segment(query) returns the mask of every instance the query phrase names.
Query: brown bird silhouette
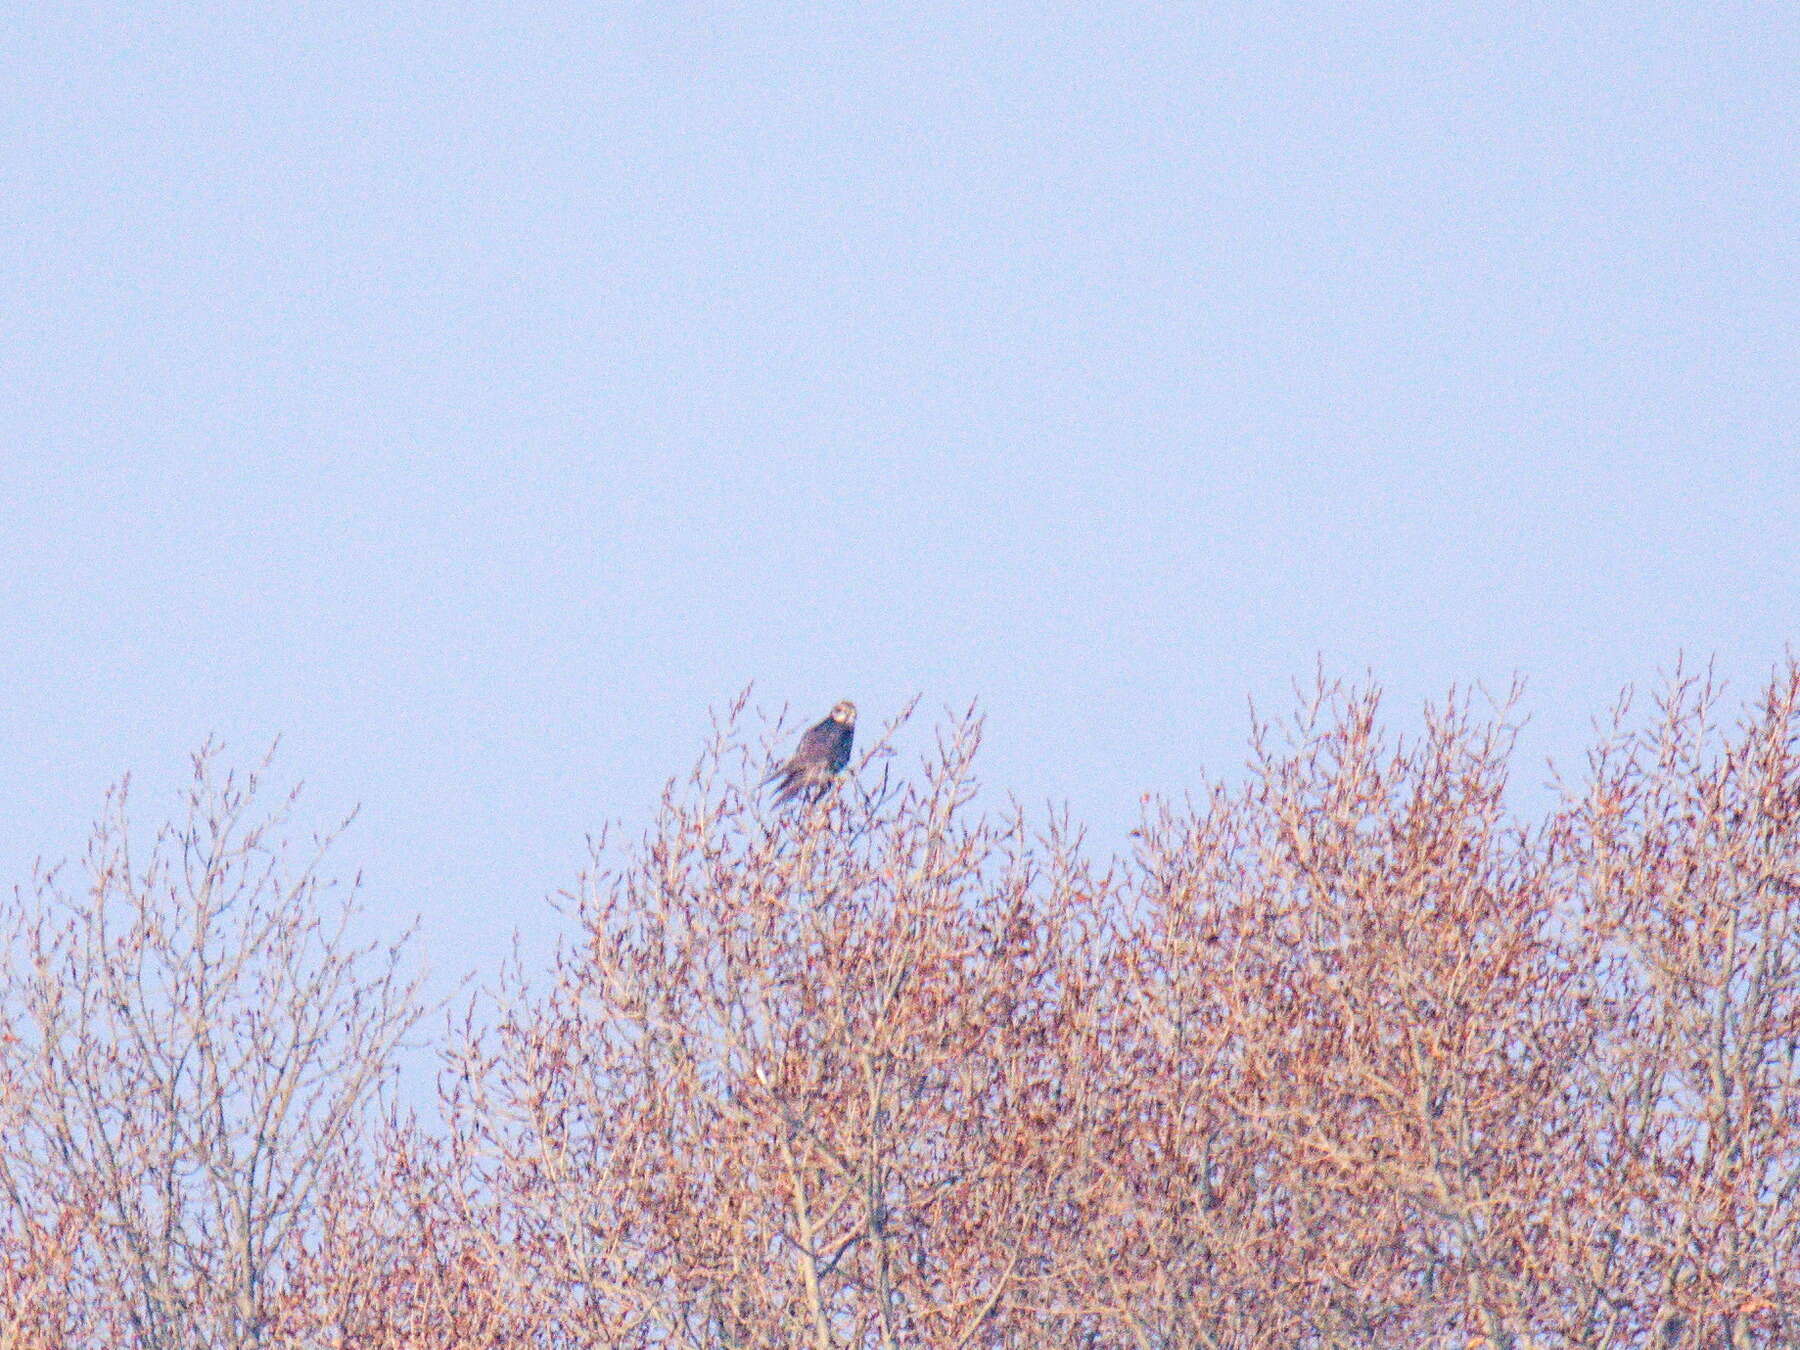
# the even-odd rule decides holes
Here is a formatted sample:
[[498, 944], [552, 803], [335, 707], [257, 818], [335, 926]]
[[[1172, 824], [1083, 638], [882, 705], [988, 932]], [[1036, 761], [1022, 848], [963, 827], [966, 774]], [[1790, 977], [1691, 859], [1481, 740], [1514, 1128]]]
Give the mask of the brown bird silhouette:
[[850, 758], [856, 715], [855, 705], [847, 699], [836, 704], [827, 717], [804, 732], [792, 756], [764, 781], [780, 780], [775, 799], [777, 803], [785, 803], [805, 793], [816, 799], [845, 768]]

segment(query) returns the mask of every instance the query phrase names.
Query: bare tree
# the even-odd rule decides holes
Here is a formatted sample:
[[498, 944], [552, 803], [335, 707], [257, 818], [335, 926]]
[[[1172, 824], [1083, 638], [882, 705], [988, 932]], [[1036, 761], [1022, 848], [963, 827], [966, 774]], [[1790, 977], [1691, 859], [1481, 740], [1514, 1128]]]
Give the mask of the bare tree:
[[637, 848], [601, 846], [564, 901], [571, 936], [546, 975], [512, 964], [448, 1039], [439, 1126], [364, 1109], [417, 1004], [392, 952], [350, 949], [313, 853], [284, 852], [242, 787], [198, 759], [190, 816], [134, 871], [117, 803], [97, 829], [85, 889], [70, 896], [53, 875], [17, 901], [0, 1008], [0, 1348], [292, 1345], [328, 1349], [1038, 1350], [1256, 1350], [1260, 1347], [1729, 1350], [1800, 1345], [1800, 664], [1789, 661], [1735, 729], [1719, 726], [1717, 689], [1680, 675], [1642, 728], [1623, 705], [1579, 782], [1530, 820], [1509, 806], [1513, 705], [1452, 696], [1409, 738], [1384, 728], [1378, 693], [1320, 683], [1287, 723], [1258, 729], [1247, 776], [1182, 803], [1148, 800], [1132, 858], [1094, 866], [1072, 824], [982, 814], [973, 803], [979, 720], [954, 719], [918, 775], [896, 774], [880, 745], [820, 801], [775, 808], [756, 792], [764, 767], [728, 723]]
[[313, 1211], [323, 1186], [360, 1184], [352, 1161], [361, 1144], [364, 1112], [399, 1040], [418, 1018], [417, 981], [400, 972], [401, 943], [380, 951], [350, 944], [351, 895], [334, 901], [321, 867], [327, 838], [294, 849], [280, 835], [291, 799], [271, 813], [256, 815], [260, 775], [220, 774], [211, 748], [196, 755], [184, 820], [158, 833], [146, 859], [134, 858], [123, 789], [111, 795], [93, 836], [79, 888], [54, 870], [13, 900], [8, 962], [0, 981], [7, 1032], [3, 1111], [9, 1123], [0, 1151], [0, 1197], [10, 1225], [40, 1234], [59, 1231], [57, 1215], [72, 1202], [88, 1215], [74, 1235], [65, 1334], [90, 1343], [166, 1347], [241, 1347], [263, 1342], [285, 1274], [314, 1232]]
[[1592, 1008], [1601, 1048], [1587, 1089], [1593, 1166], [1611, 1180], [1610, 1202], [1593, 1224], [1591, 1324], [1618, 1341], [1694, 1347], [1800, 1343], [1800, 833], [1800, 668], [1790, 661], [1733, 735], [1722, 734], [1715, 722], [1720, 690], [1708, 679], [1678, 678], [1646, 731], [1616, 730], [1593, 754], [1589, 789], [1573, 807], [1585, 893], [1584, 938], [1606, 993]]
[[619, 873], [591, 872], [574, 897], [582, 934], [542, 996], [517, 988], [496, 1035], [464, 1051], [449, 1110], [459, 1141], [510, 1222], [495, 1233], [494, 1268], [580, 1344], [774, 1347], [1023, 1345], [1054, 1204], [1046, 1187], [1046, 1148], [1032, 1127], [1054, 1117], [1059, 961], [1079, 933], [1080, 892], [1038, 887], [1020, 828], [964, 820], [979, 724], [968, 719], [951, 729], [924, 784], [881, 802], [849, 792], [776, 818], [721, 774], [728, 747], [717, 746], [684, 798], [672, 794], [647, 849]]

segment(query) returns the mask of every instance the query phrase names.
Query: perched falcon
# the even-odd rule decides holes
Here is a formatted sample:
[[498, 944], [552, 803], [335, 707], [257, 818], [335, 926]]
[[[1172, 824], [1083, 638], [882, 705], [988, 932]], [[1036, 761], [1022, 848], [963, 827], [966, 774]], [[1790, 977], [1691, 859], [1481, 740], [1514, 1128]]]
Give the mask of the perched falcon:
[[775, 801], [783, 804], [805, 793], [817, 798], [838, 774], [844, 770], [850, 758], [856, 715], [855, 704], [846, 700], [836, 704], [828, 716], [803, 734], [793, 755], [764, 782], [780, 779]]

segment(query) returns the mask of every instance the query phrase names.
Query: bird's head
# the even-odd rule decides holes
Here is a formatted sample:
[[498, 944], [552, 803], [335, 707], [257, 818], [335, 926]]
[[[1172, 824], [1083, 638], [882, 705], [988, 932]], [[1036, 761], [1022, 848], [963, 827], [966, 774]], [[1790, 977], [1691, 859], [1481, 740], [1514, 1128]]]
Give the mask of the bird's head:
[[832, 721], [851, 727], [855, 726], [856, 716], [856, 707], [851, 701], [845, 700], [837, 703], [832, 709], [829, 716]]

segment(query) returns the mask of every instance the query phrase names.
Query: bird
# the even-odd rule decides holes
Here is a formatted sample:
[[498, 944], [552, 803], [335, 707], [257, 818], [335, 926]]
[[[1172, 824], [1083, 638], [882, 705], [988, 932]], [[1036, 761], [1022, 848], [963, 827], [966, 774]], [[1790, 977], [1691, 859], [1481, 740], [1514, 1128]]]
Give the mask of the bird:
[[779, 805], [805, 793], [816, 799], [845, 768], [850, 758], [856, 715], [855, 704], [845, 699], [837, 703], [826, 717], [803, 734], [792, 756], [766, 779], [765, 783], [780, 780], [775, 799]]

